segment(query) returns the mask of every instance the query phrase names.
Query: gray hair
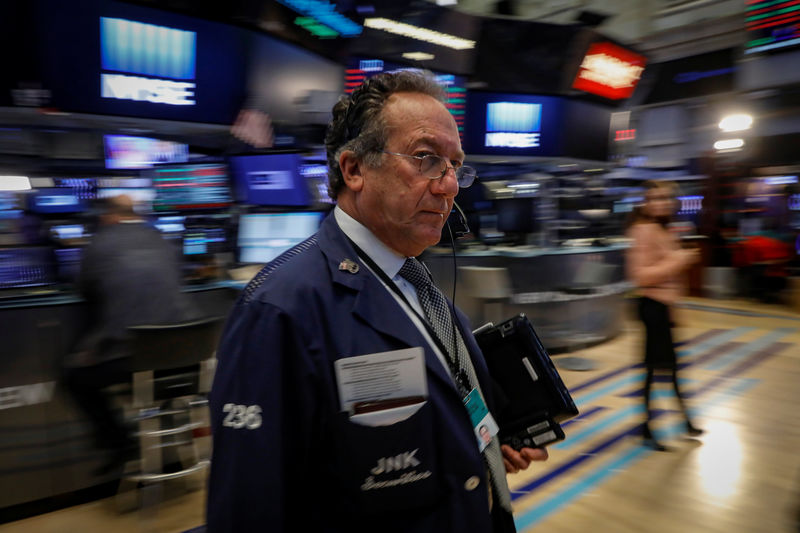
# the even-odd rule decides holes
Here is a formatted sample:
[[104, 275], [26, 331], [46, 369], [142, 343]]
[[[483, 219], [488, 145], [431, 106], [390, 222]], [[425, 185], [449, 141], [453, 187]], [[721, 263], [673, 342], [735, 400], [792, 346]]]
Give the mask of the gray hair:
[[329, 195], [335, 200], [345, 184], [339, 164], [339, 157], [344, 150], [352, 150], [360, 160], [371, 166], [380, 165], [380, 152], [384, 147], [387, 140], [387, 127], [382, 112], [389, 97], [395, 93], [404, 92], [425, 94], [444, 102], [446, 98], [446, 92], [435, 80], [430, 72], [409, 70], [405, 71], [382, 73], [366, 80], [348, 96], [342, 96], [332, 109], [333, 117], [328, 126], [325, 138], [329, 176]]

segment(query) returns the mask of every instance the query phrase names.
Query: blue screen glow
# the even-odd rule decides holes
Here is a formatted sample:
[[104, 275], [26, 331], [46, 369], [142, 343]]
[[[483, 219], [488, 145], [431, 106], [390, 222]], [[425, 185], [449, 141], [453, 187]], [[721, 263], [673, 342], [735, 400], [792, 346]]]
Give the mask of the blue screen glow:
[[196, 32], [187, 31], [115, 18], [101, 17], [101, 57], [103, 70], [131, 73], [146, 76], [184, 80], [195, 79], [196, 47]]

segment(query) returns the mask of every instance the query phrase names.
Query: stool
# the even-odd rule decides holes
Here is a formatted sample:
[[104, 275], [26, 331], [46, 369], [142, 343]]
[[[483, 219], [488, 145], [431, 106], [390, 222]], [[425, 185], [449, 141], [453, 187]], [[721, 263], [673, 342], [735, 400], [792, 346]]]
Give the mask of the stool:
[[210, 465], [210, 438], [207, 394], [210, 389], [215, 365], [214, 355], [223, 324], [223, 317], [213, 317], [185, 323], [162, 325], [147, 325], [131, 327], [132, 379], [132, 401], [130, 407], [135, 413], [134, 420], [137, 425], [140, 448], [140, 468], [123, 474], [122, 483], [135, 484], [142, 488], [140, 505], [146, 507], [160, 499], [161, 482], [200, 473]]

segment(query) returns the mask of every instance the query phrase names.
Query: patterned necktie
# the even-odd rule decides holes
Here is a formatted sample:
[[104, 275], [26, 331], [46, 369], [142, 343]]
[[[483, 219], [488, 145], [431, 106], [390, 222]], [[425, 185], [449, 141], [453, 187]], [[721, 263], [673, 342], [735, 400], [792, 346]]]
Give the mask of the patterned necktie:
[[[434, 285], [428, 272], [418, 260], [412, 257], [407, 259], [398, 274], [415, 287], [418, 299], [427, 320], [435, 334], [447, 350], [445, 357], [449, 360], [453, 376], [462, 399], [474, 388], [481, 390], [465, 344], [453, 321], [450, 307], [441, 291]], [[503, 508], [511, 512], [511, 503], [505, 469], [502, 458], [498, 438], [495, 436], [483, 452], [489, 471], [494, 490], [492, 491]], [[481, 391], [481, 396], [485, 398]]]

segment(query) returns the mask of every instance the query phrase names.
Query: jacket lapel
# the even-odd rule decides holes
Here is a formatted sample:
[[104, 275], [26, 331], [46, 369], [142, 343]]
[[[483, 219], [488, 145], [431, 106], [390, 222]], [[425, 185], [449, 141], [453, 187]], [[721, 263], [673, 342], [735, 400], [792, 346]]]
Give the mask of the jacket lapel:
[[[360, 259], [348, 240], [336, 223], [332, 212], [320, 228], [319, 239], [320, 248], [327, 258], [333, 281], [356, 291], [352, 312], [357, 317], [366, 325], [411, 347], [421, 346], [424, 348], [426, 365], [429, 371], [456, 392], [455, 386], [448, 371], [439, 360], [423, 336], [391, 293]], [[347, 260], [356, 262], [359, 267], [356, 273], [339, 267]]]

